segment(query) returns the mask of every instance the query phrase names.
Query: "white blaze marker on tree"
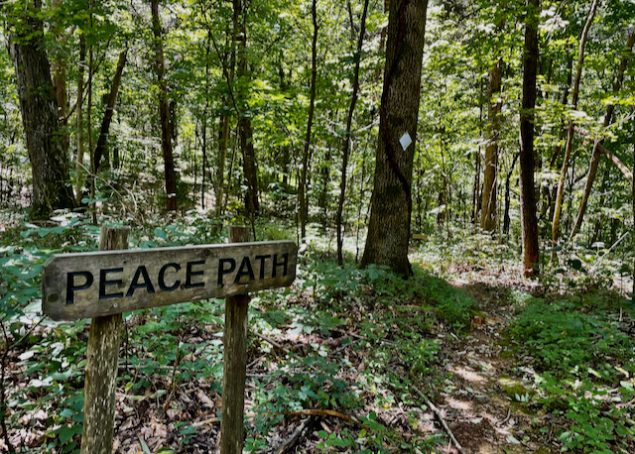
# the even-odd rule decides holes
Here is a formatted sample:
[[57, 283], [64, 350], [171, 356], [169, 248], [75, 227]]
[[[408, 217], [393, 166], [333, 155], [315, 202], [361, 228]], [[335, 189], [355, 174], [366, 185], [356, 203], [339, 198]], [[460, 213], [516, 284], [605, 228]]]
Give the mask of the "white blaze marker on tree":
[[399, 141], [404, 151], [412, 144], [412, 139], [409, 133], [405, 132], [401, 137]]

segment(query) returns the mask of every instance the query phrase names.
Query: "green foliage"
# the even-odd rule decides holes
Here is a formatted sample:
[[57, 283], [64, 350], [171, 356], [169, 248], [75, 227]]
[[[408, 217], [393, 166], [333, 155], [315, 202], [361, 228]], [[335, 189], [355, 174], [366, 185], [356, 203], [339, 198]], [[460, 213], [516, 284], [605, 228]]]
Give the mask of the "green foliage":
[[614, 402], [628, 402], [635, 396], [632, 380], [628, 380], [634, 372], [635, 344], [632, 338], [623, 331], [624, 323], [632, 323], [632, 319], [625, 322], [622, 316], [632, 317], [632, 303], [606, 292], [598, 292], [552, 300], [534, 299], [528, 301], [526, 306], [511, 325], [508, 334], [515, 354], [536, 368], [533, 379], [537, 394], [528, 394], [524, 402], [532, 407], [543, 408], [566, 422], [567, 428], [558, 435], [564, 451], [609, 452], [632, 450], [635, 428], [632, 424], [632, 410], [627, 406], [617, 406]]

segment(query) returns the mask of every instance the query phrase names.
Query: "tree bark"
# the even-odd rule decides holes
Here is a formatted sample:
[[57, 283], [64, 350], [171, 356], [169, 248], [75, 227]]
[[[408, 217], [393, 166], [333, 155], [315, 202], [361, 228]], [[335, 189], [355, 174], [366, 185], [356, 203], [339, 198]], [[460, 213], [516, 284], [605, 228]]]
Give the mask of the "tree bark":
[[41, 0], [26, 3], [14, 11], [21, 17], [14, 17], [20, 25], [9, 23], [8, 40], [9, 52], [14, 64], [17, 88], [28, 153], [31, 165], [33, 186], [33, 195], [30, 215], [35, 218], [46, 218], [52, 210], [62, 208], [73, 208], [75, 204], [69, 173], [69, 159], [64, 147], [64, 135], [58, 120], [58, 107], [51, 75], [50, 64], [45, 50], [43, 22], [40, 18]]
[[312, 37], [310, 95], [306, 132], [302, 157], [302, 163], [298, 193], [298, 216], [300, 227], [300, 238], [303, 242], [306, 237], [306, 227], [308, 215], [308, 204], [307, 176], [309, 164], [309, 157], [312, 134], [313, 120], [315, 107], [317, 72], [317, 42], [318, 34], [317, 11], [317, 0], [312, 0], [311, 12], [313, 27]]
[[75, 195], [80, 204], [82, 197], [82, 191], [84, 184], [84, 175], [87, 173], [84, 165], [84, 153], [85, 136], [83, 111], [84, 89], [84, 75], [86, 63], [86, 48], [85, 35], [81, 33], [79, 39], [79, 62], [77, 80], [77, 93], [76, 108], [77, 112], [76, 121], [76, 132], [77, 150], [75, 160]]
[[[379, 137], [376, 156], [374, 187], [371, 199], [371, 212], [365, 248], [361, 263], [363, 267], [372, 264], [385, 265], [406, 278], [412, 273], [408, 257], [408, 249], [411, 223], [412, 203], [411, 186], [414, 154], [416, 146], [418, 113], [420, 97], [422, 60], [428, 0], [404, 0], [400, 2], [389, 2], [389, 16], [383, 89], [380, 111]], [[408, 135], [412, 143], [408, 144]]]
[[96, 174], [99, 170], [100, 164], [102, 156], [107, 152], [107, 140], [117, 98], [121, 82], [123, 71], [126, 63], [128, 48], [126, 47], [119, 55], [116, 70], [112, 80], [110, 90], [107, 98], [106, 105], [94, 154], [94, 170]]
[[164, 165], [164, 173], [166, 197], [166, 207], [168, 211], [173, 211], [177, 210], [177, 180], [174, 161], [173, 150], [171, 121], [170, 114], [169, 91], [165, 77], [165, 65], [163, 47], [163, 34], [159, 10], [159, 0], [151, 0], [152, 28], [154, 39], [154, 44], [155, 60], [154, 64], [159, 90], [159, 113], [161, 129], [161, 140]]
[[247, 0], [233, 0], [233, 10], [234, 38], [237, 42], [237, 62], [236, 73], [239, 83], [239, 99], [241, 107], [238, 120], [239, 140], [243, 158], [243, 175], [247, 189], [244, 199], [246, 215], [252, 220], [260, 211], [257, 167], [253, 139], [253, 131], [250, 114], [248, 111], [247, 95], [245, 87], [250, 76], [247, 59], [246, 42]]
[[[345, 200], [347, 179], [347, 170], [350, 152], [352, 124], [355, 109], [358, 97], [359, 87], [359, 76], [362, 50], [364, 39], [366, 22], [369, 0], [364, 0], [362, 15], [360, 21], [360, 29], [357, 41], [357, 45], [354, 56], [355, 63], [352, 80], [352, 93], [347, 116], [345, 135], [342, 147], [342, 161], [340, 187], [340, 191], [336, 216], [337, 244], [337, 260], [340, 267], [343, 263], [343, 233], [342, 229], [343, 219], [343, 213]], [[351, 20], [351, 28], [353, 28], [352, 18]]]
[[[599, 163], [602, 153], [599, 147], [603, 144], [603, 140], [596, 140], [593, 147], [584, 191], [576, 220], [571, 232], [571, 239], [579, 232], [582, 225], [588, 202], [597, 173]], [[624, 52], [619, 65], [616, 78], [613, 85], [613, 94], [617, 94], [621, 88], [624, 79], [624, 75], [635, 43], [635, 26], [628, 37]], [[615, 107], [612, 103], [607, 105], [606, 112], [604, 117], [603, 126], [605, 129], [612, 123]]]
[[[574, 136], [574, 122], [569, 119], [567, 133], [567, 139], [565, 147], [565, 154], [563, 160], [556, 197], [554, 214], [552, 224], [553, 259], [557, 259], [556, 245], [557, 247], [559, 236], [559, 231], [565, 187], [567, 173], [572, 152]], [[572, 96], [572, 106], [574, 110], [577, 109], [580, 85], [585, 55], [585, 49], [589, 31], [596, 14], [599, 0], [593, 0], [588, 16], [580, 37], [578, 52], [578, 58], [576, 66], [576, 71], [571, 92]]]
[[537, 276], [539, 269], [539, 244], [536, 200], [534, 179], [535, 161], [534, 139], [535, 129], [534, 121], [535, 115], [534, 111], [537, 97], [537, 73], [539, 53], [538, 31], [540, 8], [539, 0], [527, 0], [528, 12], [525, 31], [525, 39], [523, 55], [523, 90], [520, 117], [520, 169], [521, 213], [524, 274], [529, 277]]
[[490, 70], [490, 78], [488, 94], [488, 101], [489, 139], [486, 148], [486, 153], [483, 171], [483, 186], [481, 207], [481, 227], [484, 231], [491, 232], [495, 232], [497, 225], [497, 189], [498, 154], [500, 131], [502, 102], [500, 98], [502, 81], [503, 59], [499, 58]]

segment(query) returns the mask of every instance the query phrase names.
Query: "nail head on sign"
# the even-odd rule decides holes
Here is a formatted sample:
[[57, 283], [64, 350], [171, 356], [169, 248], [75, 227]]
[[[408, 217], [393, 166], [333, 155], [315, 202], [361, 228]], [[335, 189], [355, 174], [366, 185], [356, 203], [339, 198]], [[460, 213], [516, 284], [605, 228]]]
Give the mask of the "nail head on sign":
[[408, 132], [405, 132], [401, 137], [399, 140], [403, 150], [405, 151], [409, 146], [412, 142], [412, 139]]

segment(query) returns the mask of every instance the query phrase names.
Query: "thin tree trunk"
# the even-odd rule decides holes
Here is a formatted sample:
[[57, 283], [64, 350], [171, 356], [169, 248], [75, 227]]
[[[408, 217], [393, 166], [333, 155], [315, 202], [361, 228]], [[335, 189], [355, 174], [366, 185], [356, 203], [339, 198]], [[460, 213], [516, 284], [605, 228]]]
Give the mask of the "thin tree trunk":
[[[631, 186], [631, 200], [633, 211], [633, 228], [635, 231], [635, 179], [634, 177]], [[633, 287], [631, 291], [631, 301], [635, 304], [635, 254], [633, 257]], [[631, 251], [635, 251], [635, 232], [631, 230]], [[633, 174], [635, 177], [635, 140], [633, 140]]]
[[300, 227], [300, 238], [303, 242], [306, 237], [306, 227], [308, 215], [308, 211], [307, 176], [309, 164], [309, 155], [311, 144], [313, 121], [315, 106], [317, 71], [317, 42], [318, 34], [317, 11], [317, 0], [312, 0], [311, 12], [313, 27], [312, 41], [311, 66], [310, 98], [307, 122], [307, 126], [302, 157], [302, 163], [300, 179], [298, 191], [298, 216]]
[[410, 276], [412, 272], [408, 258], [412, 208], [411, 186], [414, 154], [416, 146], [418, 113], [420, 97], [422, 60], [428, 0], [403, 0], [399, 2], [389, 2], [389, 15], [383, 88], [380, 112], [380, 121], [373, 194], [371, 198], [371, 212], [365, 248], [361, 263], [363, 267], [372, 264], [386, 265], [401, 276]]
[[126, 64], [128, 48], [126, 44], [126, 48], [119, 54], [116, 70], [112, 80], [110, 90], [107, 98], [106, 105], [94, 154], [94, 169], [95, 173], [99, 171], [100, 164], [102, 156], [106, 155], [107, 151], [107, 142], [109, 130], [113, 115], [115, 105], [117, 101], [118, 93], [120, 88], [123, 71]]
[[173, 211], [177, 210], [177, 180], [174, 161], [172, 138], [172, 131], [170, 115], [169, 91], [165, 77], [165, 65], [163, 47], [163, 34], [159, 10], [159, 0], [151, 0], [152, 28], [154, 39], [154, 44], [155, 60], [154, 64], [159, 90], [159, 112], [161, 128], [161, 136], [162, 150], [164, 165], [164, 171], [166, 198], [166, 207], [168, 211]]
[[43, 22], [40, 18], [41, 4], [39, 0], [25, 3], [19, 24], [9, 24], [8, 39], [9, 52], [13, 61], [16, 77], [16, 82], [26, 140], [27, 149], [32, 169], [33, 193], [31, 209], [31, 216], [35, 218], [47, 217], [52, 210], [60, 208], [73, 208], [75, 204], [69, 173], [69, 160], [64, 148], [64, 138], [58, 120], [58, 109], [51, 74], [50, 64], [45, 50]]
[[86, 63], [86, 45], [84, 33], [81, 33], [79, 39], [79, 62], [77, 82], [77, 97], [76, 104], [77, 114], [76, 118], [77, 150], [75, 164], [76, 173], [75, 190], [76, 199], [81, 202], [84, 180], [83, 176], [87, 173], [84, 167], [84, 158], [85, 128], [83, 115], [84, 85], [84, 75]]
[[[359, 74], [361, 59], [361, 54], [363, 46], [369, 0], [364, 0], [363, 12], [360, 21], [360, 31], [357, 41], [357, 45], [354, 56], [355, 63], [352, 80], [352, 94], [347, 116], [344, 140], [342, 146], [342, 161], [340, 187], [340, 191], [336, 216], [337, 244], [337, 259], [340, 266], [343, 264], [343, 231], [342, 227], [343, 221], [343, 213], [345, 200], [347, 179], [347, 170], [350, 152], [352, 122], [358, 97], [359, 87]], [[351, 28], [353, 26], [351, 21]]]
[[[565, 147], [565, 154], [563, 160], [556, 197], [555, 208], [552, 225], [553, 259], [557, 260], [557, 254], [556, 247], [558, 243], [559, 235], [559, 229], [564, 198], [565, 184], [573, 147], [574, 133], [574, 122], [569, 120], [567, 132], [567, 139]], [[586, 22], [581, 34], [578, 52], [578, 58], [572, 90], [572, 106], [574, 110], [577, 109], [580, 85], [585, 55], [585, 49], [589, 31], [596, 14], [599, 0], [593, 0]]]
[[[93, 142], [92, 116], [93, 104], [93, 85], [95, 69], [94, 60], [94, 43], [90, 42], [88, 50], [88, 75], [87, 88], [88, 92], [87, 97], [87, 127], [88, 145], [90, 164], [90, 185], [91, 215], [93, 225], [97, 225], [96, 183], [95, 179], [96, 175], [95, 166]], [[89, 8], [89, 28], [92, 34], [94, 23], [93, 11], [94, 5], [93, 0], [89, 0], [88, 4]]]
[[519, 157], [519, 153], [515, 154], [510, 168], [507, 173], [505, 183], [505, 201], [504, 205], [503, 228], [503, 234], [508, 236], [511, 222], [509, 211], [510, 213], [511, 193], [511, 180], [516, 163]]
[[[67, 79], [66, 75], [67, 65], [67, 61], [63, 51], [67, 41], [67, 35], [61, 22], [57, 16], [55, 22], [51, 27], [51, 31], [58, 42], [58, 49], [52, 60], [52, 66], [53, 80], [58, 108], [58, 117], [59, 125], [62, 137], [62, 145], [65, 153], [68, 153], [70, 143], [67, 116], [68, 108], [68, 94], [66, 84]], [[60, 8], [62, 4], [62, 0], [53, 0], [51, 5], [56, 9]]]
[[[579, 232], [582, 225], [588, 202], [597, 173], [599, 161], [602, 154], [599, 146], [603, 144], [603, 140], [595, 140], [591, 157], [584, 191], [575, 223], [571, 232], [571, 239]], [[628, 37], [622, 58], [617, 72], [617, 76], [613, 85], [613, 93], [617, 94], [621, 88], [624, 78], [624, 74], [628, 64], [635, 41], [635, 26]], [[615, 108], [614, 104], [608, 104], [606, 110], [603, 123], [605, 129], [611, 124]]]
[[233, 0], [233, 8], [234, 40], [238, 41], [237, 46], [237, 58], [236, 75], [240, 83], [239, 95], [241, 108], [239, 113], [238, 124], [240, 143], [243, 159], [243, 175], [247, 188], [245, 195], [245, 205], [246, 215], [252, 220], [260, 211], [258, 188], [258, 176], [253, 137], [253, 131], [250, 114], [246, 112], [247, 106], [247, 94], [245, 90], [247, 79], [250, 77], [246, 52], [247, 34], [246, 26], [247, 20], [247, 0]]
[[503, 61], [500, 57], [495, 64], [491, 67], [490, 74], [488, 96], [488, 106], [489, 134], [483, 171], [483, 185], [481, 209], [481, 227], [484, 231], [492, 232], [496, 231], [497, 221], [496, 215], [497, 211], [497, 190], [498, 152], [501, 120], [500, 115], [502, 104], [500, 97], [502, 81]]
[[535, 160], [534, 139], [535, 129], [534, 122], [537, 91], [537, 72], [539, 53], [538, 33], [540, 10], [540, 0], [527, 0], [528, 13], [526, 21], [525, 38], [523, 57], [523, 89], [520, 119], [520, 171], [521, 211], [524, 275], [529, 276], [537, 276], [539, 269], [539, 245], [536, 201], [534, 180]]
[[[475, 169], [472, 198], [472, 211], [471, 215], [472, 223], [476, 226], [479, 218], [481, 199], [481, 184], [480, 180], [481, 172], [481, 141], [480, 139], [477, 151], [475, 155]], [[483, 89], [483, 83], [480, 83], [479, 110], [479, 137], [482, 137], [483, 105], [484, 100]]]

